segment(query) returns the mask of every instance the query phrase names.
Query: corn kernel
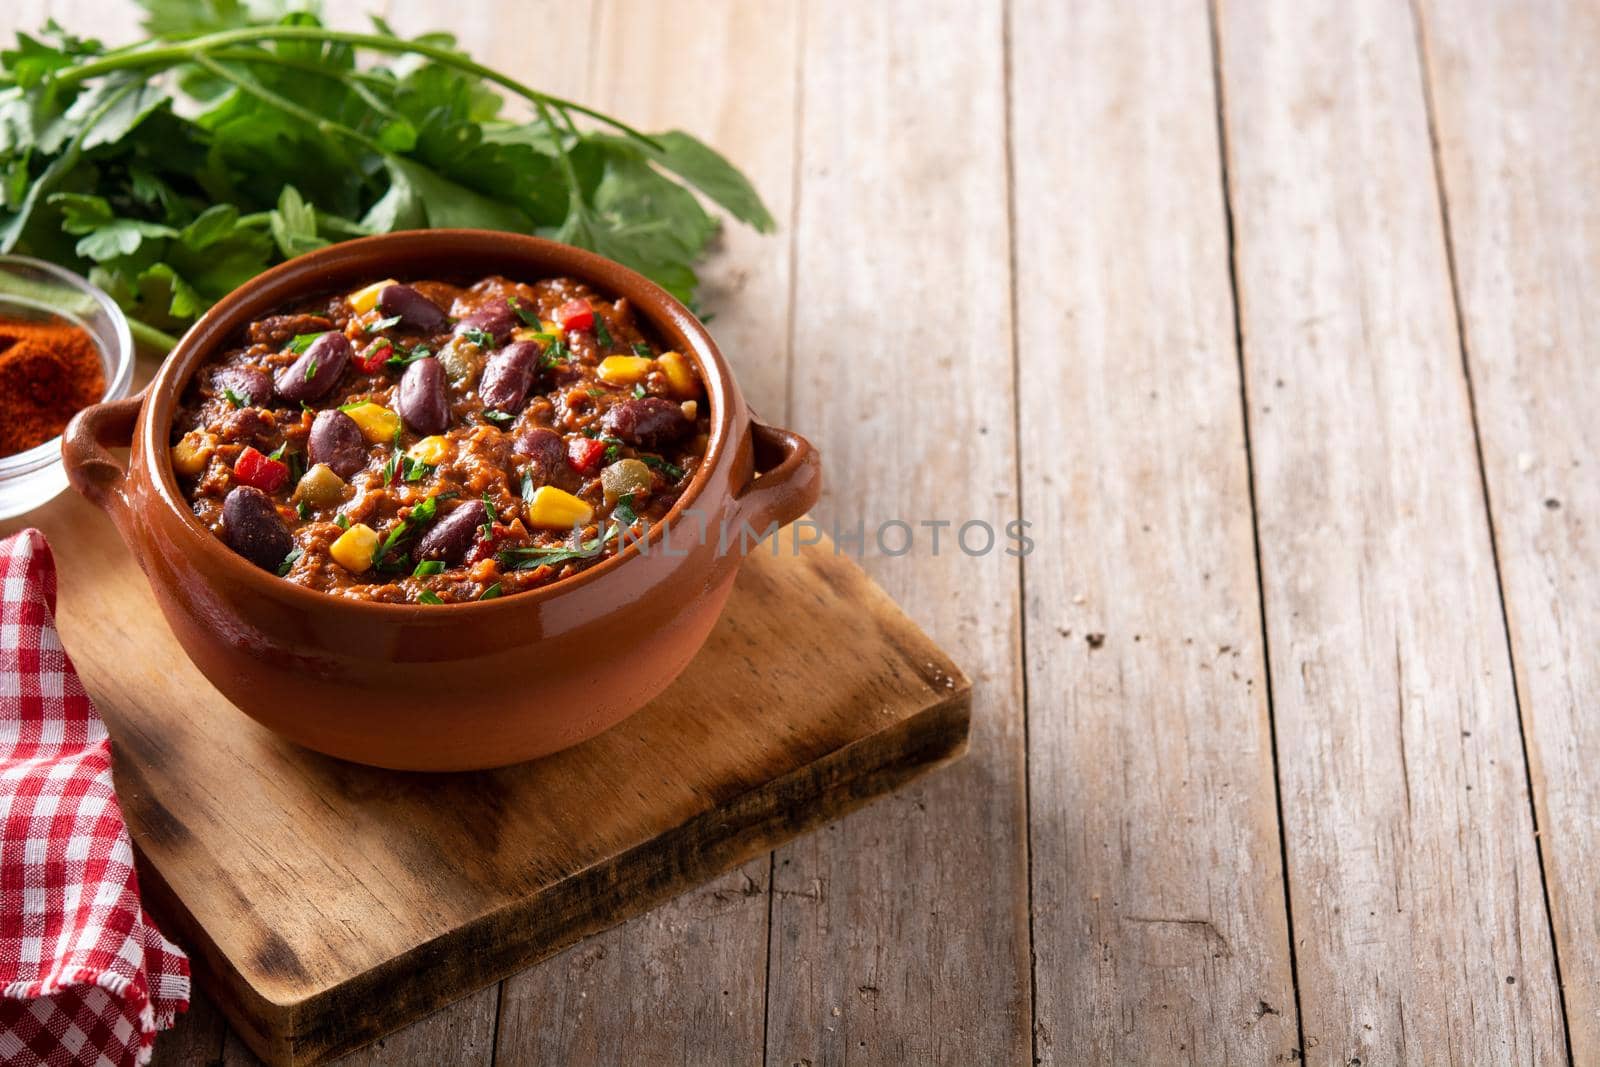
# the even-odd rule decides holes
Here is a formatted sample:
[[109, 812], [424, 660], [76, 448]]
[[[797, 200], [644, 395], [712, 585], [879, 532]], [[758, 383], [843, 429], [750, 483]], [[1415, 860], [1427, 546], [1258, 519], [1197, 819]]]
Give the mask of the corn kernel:
[[540, 331], [534, 327], [526, 326], [515, 328], [512, 335], [515, 341], [527, 342], [528, 341], [536, 341], [536, 338]]
[[372, 310], [375, 306], [380, 292], [389, 285], [397, 284], [394, 279], [386, 279], [367, 286], [348, 297], [348, 301], [353, 309], [359, 313], [365, 313]]
[[657, 358], [656, 363], [666, 379], [673, 394], [682, 399], [692, 399], [698, 396], [700, 391], [699, 383], [687, 359], [681, 354], [675, 351], [667, 351]]
[[451, 441], [443, 436], [434, 435], [424, 438], [411, 447], [407, 453], [412, 459], [430, 466], [437, 466], [449, 459], [452, 449]]
[[347, 409], [343, 412], [357, 423], [367, 441], [374, 444], [391, 442], [401, 425], [400, 417], [394, 412], [378, 404], [366, 401]]
[[609, 383], [627, 385], [641, 381], [651, 371], [653, 361], [645, 357], [633, 356], [608, 356], [600, 362], [597, 372], [601, 379]]
[[190, 431], [175, 445], [171, 449], [171, 458], [174, 469], [182, 476], [197, 476], [204, 470], [216, 446], [216, 439], [210, 434], [199, 431]]
[[349, 527], [330, 547], [329, 552], [333, 559], [348, 571], [357, 574], [363, 573], [373, 565], [373, 555], [379, 544], [379, 537], [376, 531], [361, 522]]
[[527, 523], [534, 528], [568, 530], [574, 526], [588, 522], [593, 514], [593, 507], [571, 494], [551, 486], [542, 486], [536, 490], [527, 507]]

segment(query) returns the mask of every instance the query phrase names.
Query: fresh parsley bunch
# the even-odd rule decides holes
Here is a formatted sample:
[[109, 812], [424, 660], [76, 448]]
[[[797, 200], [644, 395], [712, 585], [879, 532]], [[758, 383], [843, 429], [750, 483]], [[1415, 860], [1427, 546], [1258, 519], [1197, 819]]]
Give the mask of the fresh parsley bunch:
[[[474, 227], [537, 233], [588, 248], [632, 266], [688, 302], [698, 283], [693, 268], [718, 226], [691, 189], [764, 233], [774, 224], [748, 180], [719, 154], [684, 132], [647, 135], [578, 103], [550, 96], [470, 60], [446, 33], [403, 39], [377, 17], [369, 34], [329, 29], [311, 12], [266, 11], [239, 0], [142, 0], [150, 39], [119, 49], [72, 35], [53, 23], [0, 54], [0, 252], [25, 252], [86, 273], [124, 306], [142, 341], [160, 346], [226, 293], [277, 261], [341, 239], [413, 227]], [[532, 121], [501, 119], [505, 93], [528, 102]]]

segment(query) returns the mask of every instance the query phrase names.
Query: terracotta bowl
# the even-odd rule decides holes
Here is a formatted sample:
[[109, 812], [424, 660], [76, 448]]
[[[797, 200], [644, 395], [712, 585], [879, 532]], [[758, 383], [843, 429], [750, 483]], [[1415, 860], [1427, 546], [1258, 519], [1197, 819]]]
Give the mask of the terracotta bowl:
[[[525, 761], [580, 743], [627, 717], [672, 682], [701, 647], [726, 600], [749, 538], [738, 533], [794, 521], [816, 501], [821, 464], [814, 449], [798, 435], [755, 422], [722, 355], [700, 321], [658, 286], [614, 262], [568, 246], [522, 235], [468, 229], [398, 233], [333, 245], [272, 269], [223, 299], [187, 333], [142, 395], [85, 409], [72, 421], [62, 445], [72, 487], [106, 511], [145, 572], [167, 621], [194, 664], [234, 704], [270, 729], [308, 748], [357, 762], [416, 771], [478, 769]], [[471, 280], [492, 273], [523, 279], [569, 274], [632, 302], [667, 343], [697, 360], [708, 394], [712, 426], [707, 456], [682, 498], [641, 544], [552, 586], [485, 602], [449, 605], [397, 605], [344, 600], [270, 576], [234, 554], [194, 518], [169, 465], [170, 428], [190, 375], [253, 320], [307, 296], [352, 288], [383, 277]], [[126, 470], [106, 449], [132, 445]]]

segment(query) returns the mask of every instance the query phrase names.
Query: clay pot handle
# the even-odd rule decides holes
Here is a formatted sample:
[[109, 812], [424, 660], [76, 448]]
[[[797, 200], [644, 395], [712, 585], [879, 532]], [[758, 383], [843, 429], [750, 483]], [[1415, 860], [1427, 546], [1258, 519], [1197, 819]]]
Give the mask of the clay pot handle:
[[821, 464], [819, 452], [805, 439], [792, 431], [752, 422], [752, 434], [756, 476], [734, 494], [740, 517], [752, 531], [763, 531], [774, 522], [781, 527], [798, 519], [817, 502], [821, 488]]
[[125, 447], [131, 445], [135, 425], [144, 397], [142, 392], [135, 396], [92, 406], [82, 410], [69, 422], [62, 439], [63, 461], [69, 481], [73, 488], [108, 513], [120, 527], [129, 507], [123, 485], [128, 472], [107, 450], [107, 445]]

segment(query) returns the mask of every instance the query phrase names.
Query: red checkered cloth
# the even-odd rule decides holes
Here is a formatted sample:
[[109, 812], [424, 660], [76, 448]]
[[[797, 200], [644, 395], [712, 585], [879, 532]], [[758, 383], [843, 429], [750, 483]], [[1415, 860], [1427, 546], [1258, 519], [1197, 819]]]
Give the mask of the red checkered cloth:
[[56, 573], [50, 549], [38, 530], [26, 530], [0, 542], [0, 993], [0, 1063], [18, 1067], [117, 1066], [148, 1063], [155, 1038], [189, 1002], [189, 970], [187, 957], [159, 933], [142, 910], [130, 840], [113, 790], [108, 735], [63, 648], [54, 624]]

